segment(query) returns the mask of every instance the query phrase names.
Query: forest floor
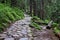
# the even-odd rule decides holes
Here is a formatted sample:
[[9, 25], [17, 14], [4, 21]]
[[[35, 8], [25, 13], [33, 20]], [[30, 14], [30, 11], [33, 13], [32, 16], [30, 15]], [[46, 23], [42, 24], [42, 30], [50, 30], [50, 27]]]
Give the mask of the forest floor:
[[[25, 18], [21, 20], [19, 20], [14, 23], [10, 26], [11, 27], [6, 30], [8, 31], [6, 31], [1, 34], [0, 35], [0, 40], [60, 40], [54, 35], [56, 34], [54, 34], [52, 29], [48, 30], [50, 29], [46, 29], [38, 30], [34, 28], [31, 28], [29, 25], [31, 21], [32, 16], [31, 18], [29, 15], [25, 14], [24, 13], [25, 17]], [[42, 27], [44, 27], [43, 25]]]

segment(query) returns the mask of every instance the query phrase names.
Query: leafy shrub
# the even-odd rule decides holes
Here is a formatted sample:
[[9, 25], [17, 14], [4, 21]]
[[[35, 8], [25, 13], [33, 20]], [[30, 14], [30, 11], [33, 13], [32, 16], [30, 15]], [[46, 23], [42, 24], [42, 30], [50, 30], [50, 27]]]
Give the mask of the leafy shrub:
[[37, 16], [33, 16], [32, 18], [32, 22], [35, 22], [39, 24], [45, 24], [45, 25], [49, 23], [51, 21], [49, 20], [45, 19], [47, 20], [42, 20], [38, 17]]
[[33, 22], [32, 21], [31, 26], [32, 26], [37, 29], [40, 30], [41, 30], [40, 24], [39, 26], [37, 23]]
[[50, 21], [51, 20], [44, 20], [44, 22], [48, 24]]
[[13, 22], [20, 19], [24, 18], [23, 11], [17, 8], [12, 8], [3, 4], [0, 4], [0, 31], [4, 29], [6, 27], [8, 27], [6, 26]]
[[55, 23], [53, 22], [52, 26], [54, 30], [55, 35], [56, 34], [60, 33], [60, 28], [58, 23]]
[[45, 22], [36, 16], [33, 16], [32, 19], [33, 22], [38, 22], [43, 23]]
[[56, 27], [55, 26], [54, 31], [56, 34], [59, 33], [60, 33], [60, 30]]
[[60, 25], [56, 23], [53, 23], [52, 26], [54, 27], [58, 27]]

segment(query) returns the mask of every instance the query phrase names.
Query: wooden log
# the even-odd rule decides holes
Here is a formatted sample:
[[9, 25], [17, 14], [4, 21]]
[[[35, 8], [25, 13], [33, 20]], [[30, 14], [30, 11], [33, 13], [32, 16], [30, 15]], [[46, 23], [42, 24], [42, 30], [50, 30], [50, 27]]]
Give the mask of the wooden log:
[[49, 29], [53, 28], [52, 27], [52, 25], [53, 21], [51, 20], [48, 24], [46, 28]]

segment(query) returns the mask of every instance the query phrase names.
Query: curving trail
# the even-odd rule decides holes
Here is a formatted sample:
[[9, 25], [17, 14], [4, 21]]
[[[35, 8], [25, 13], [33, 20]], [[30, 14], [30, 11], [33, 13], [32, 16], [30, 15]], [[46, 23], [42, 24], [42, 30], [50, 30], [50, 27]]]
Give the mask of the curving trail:
[[15, 23], [10, 26], [10, 28], [8, 28], [6, 32], [4, 32], [6, 35], [4, 40], [32, 40], [31, 28], [29, 26], [31, 19], [31, 17], [29, 15], [25, 14], [24, 13], [25, 17], [25, 18], [21, 20], [15, 22]]
[[[11, 28], [8, 28], [6, 32], [3, 32], [3, 34], [0, 34], [0, 39], [3, 38], [3, 40], [59, 40], [54, 34], [52, 30], [49, 30], [45, 29], [45, 26], [42, 26], [42, 30], [38, 30], [34, 28], [29, 27], [29, 25], [31, 21], [32, 16], [31, 18], [29, 15], [25, 14], [24, 13], [25, 17], [25, 18], [21, 20], [19, 20], [14, 23], [9, 27]], [[2, 36], [2, 37], [1, 38], [1, 36]]]

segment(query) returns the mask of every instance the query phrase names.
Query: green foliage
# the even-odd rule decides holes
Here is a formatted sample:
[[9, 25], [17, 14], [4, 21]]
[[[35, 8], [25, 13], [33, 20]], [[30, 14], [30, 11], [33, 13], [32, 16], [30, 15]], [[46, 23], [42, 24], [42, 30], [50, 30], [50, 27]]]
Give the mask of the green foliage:
[[32, 18], [32, 22], [35, 22], [45, 24], [47, 24], [51, 21], [49, 20], [45, 19], [47, 20], [42, 20], [38, 17], [37, 16], [33, 16]]
[[56, 23], [53, 23], [52, 26], [54, 27], [58, 27], [60, 25]]
[[50, 0], [45, 0], [45, 6], [44, 7], [46, 15], [46, 18], [51, 19], [55, 22], [58, 22], [56, 21], [60, 20], [60, 0], [52, 0], [48, 1]]
[[19, 18], [24, 18], [23, 15], [24, 17], [23, 12], [24, 14], [23, 10], [21, 10], [15, 7], [13, 10], [15, 11], [17, 15], [15, 16], [22, 16]]
[[37, 16], [33, 16], [32, 19], [33, 22], [38, 22], [43, 23], [45, 22], [38, 17]]
[[56, 34], [60, 33], [60, 29], [59, 24], [55, 23], [53, 23], [52, 26], [54, 30], [54, 31]]
[[[46, 24], [45, 25], [49, 23], [49, 20], [42, 20], [38, 17], [37, 16], [33, 16], [32, 18], [31, 25], [32, 26], [37, 29], [40, 30], [42, 29], [40, 25]], [[40, 23], [42, 24], [39, 24]]]
[[51, 21], [49, 20], [47, 20], [47, 19], [43, 21], [47, 24]]
[[9, 24], [17, 20], [24, 18], [24, 14], [22, 13], [25, 13], [21, 10], [17, 8], [12, 8], [3, 4], [0, 4], [0, 30], [3, 30], [6, 26], [7, 28]]
[[56, 34], [59, 33], [60, 33], [60, 30], [56, 27], [55, 26], [54, 31]]
[[54, 19], [54, 22], [59, 23], [60, 23], [59, 20], [60, 22], [60, 9], [56, 10], [55, 13], [54, 11], [51, 17], [53, 21]]
[[40, 30], [41, 30], [40, 24], [39, 26], [37, 23], [33, 22], [32, 21], [31, 26], [32, 26], [37, 29]]

